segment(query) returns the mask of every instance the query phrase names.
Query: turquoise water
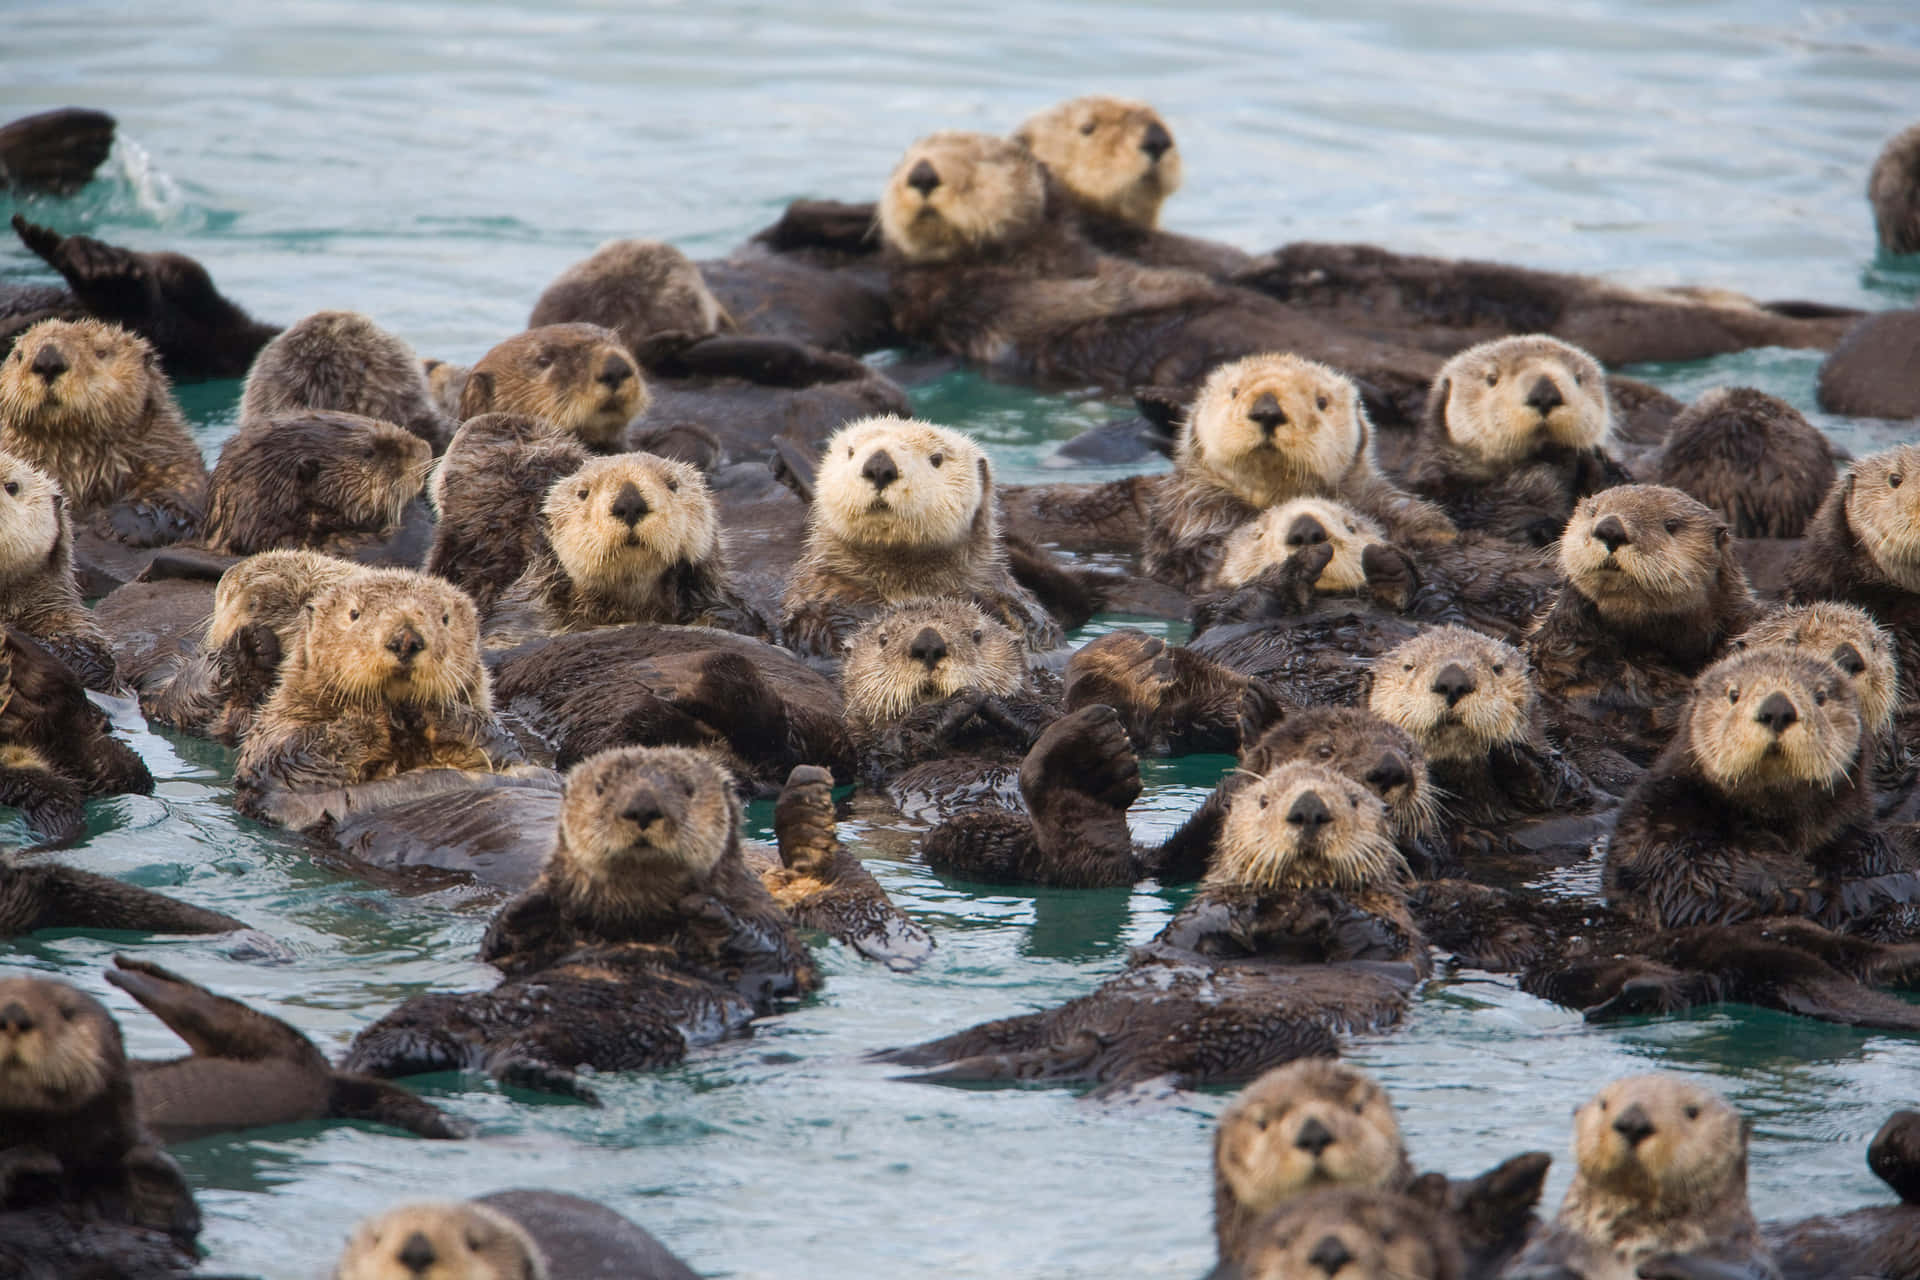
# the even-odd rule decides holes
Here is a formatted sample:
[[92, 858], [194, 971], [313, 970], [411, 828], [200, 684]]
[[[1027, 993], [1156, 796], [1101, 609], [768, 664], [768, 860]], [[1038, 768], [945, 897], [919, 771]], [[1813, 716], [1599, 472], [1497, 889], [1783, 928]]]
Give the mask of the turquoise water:
[[[1188, 186], [1168, 205], [1167, 225], [1257, 248], [1297, 238], [1373, 240], [1393, 247], [1869, 306], [1911, 304], [1920, 271], [1875, 259], [1863, 182], [1881, 141], [1920, 112], [1920, 19], [1909, 5], [1410, 3], [863, 6], [371, 3], [128, 6], [8, 4], [0, 50], [0, 119], [66, 103], [113, 110], [124, 140], [102, 179], [73, 201], [33, 203], [32, 217], [137, 246], [188, 250], [258, 316], [284, 322], [321, 307], [361, 308], [432, 356], [466, 361], [520, 326], [544, 282], [608, 237], [642, 234], [721, 254], [798, 195], [868, 197], [908, 140], [937, 126], [1008, 130], [1033, 109], [1076, 92], [1116, 91], [1158, 103], [1185, 151]], [[401, 1199], [542, 1184], [596, 1197], [650, 1227], [705, 1274], [825, 1277], [889, 1262], [940, 1277], [1194, 1276], [1210, 1261], [1208, 1142], [1224, 1094], [1125, 1106], [1088, 1105], [1066, 1090], [959, 1090], [898, 1083], [860, 1054], [1087, 992], [1165, 921], [1178, 900], [1155, 890], [983, 895], [928, 875], [899, 833], [852, 830], [878, 877], [941, 943], [923, 971], [894, 976], [823, 943], [825, 989], [817, 1001], [675, 1071], [603, 1081], [601, 1111], [508, 1094], [474, 1079], [430, 1078], [422, 1086], [483, 1129], [475, 1141], [430, 1144], [349, 1126], [298, 1126], [179, 1147], [206, 1211], [212, 1265], [277, 1278], [321, 1274], [355, 1218]], [[1566, 1150], [1569, 1109], [1611, 1075], [1659, 1067], [1708, 1077], [1755, 1119], [1753, 1194], [1761, 1213], [1784, 1216], [1889, 1198], [1864, 1167], [1864, 1141], [1890, 1109], [1912, 1102], [1920, 1042], [1732, 1009], [1597, 1030], [1481, 974], [1431, 984], [1401, 1031], [1355, 1044], [1353, 1055], [1389, 1081], [1419, 1163], [1465, 1174], [1521, 1149]], [[473, 954], [487, 906], [455, 892], [403, 897], [313, 867], [303, 846], [232, 814], [229, 751], [131, 726], [160, 783], [156, 796], [99, 802], [75, 861], [236, 914], [287, 942], [289, 964], [238, 964], [214, 941], [37, 935], [0, 960], [76, 980], [118, 1011], [135, 1054], [177, 1053], [173, 1037], [98, 976], [112, 951], [129, 947], [291, 1020], [331, 1051], [411, 992], [488, 983]], [[1040, 466], [1051, 445], [1107, 415], [1101, 401], [1032, 395], [961, 374], [923, 389], [921, 411], [982, 435], [1009, 478], [1059, 478]], [[1810, 410], [1816, 357], [1770, 350], [1647, 373], [1685, 397], [1722, 381], [1758, 385]], [[1142, 837], [1171, 830], [1223, 767], [1211, 759], [1149, 763], [1135, 825]], [[216, 382], [181, 394], [210, 451], [232, 429], [238, 384]], [[1817, 419], [1856, 450], [1900, 437], [1902, 428]], [[0, 246], [0, 275], [41, 278], [23, 250]]]

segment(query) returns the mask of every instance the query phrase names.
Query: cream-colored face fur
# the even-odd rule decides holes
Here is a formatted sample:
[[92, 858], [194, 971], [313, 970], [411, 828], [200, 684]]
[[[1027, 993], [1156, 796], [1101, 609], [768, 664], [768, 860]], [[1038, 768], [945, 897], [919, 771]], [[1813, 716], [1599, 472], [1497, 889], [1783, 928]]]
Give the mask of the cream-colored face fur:
[[426, 1203], [403, 1206], [364, 1220], [355, 1230], [333, 1271], [334, 1280], [548, 1280], [548, 1271], [537, 1247], [524, 1230], [505, 1216], [483, 1205], [468, 1203]]
[[924, 137], [910, 147], [890, 177], [879, 203], [878, 218], [885, 242], [910, 262], [931, 263], [963, 259], [997, 244], [1019, 242], [1045, 219], [1046, 187], [1042, 169], [1028, 149], [1013, 141], [974, 132], [944, 131]]
[[901, 602], [861, 627], [848, 640], [840, 678], [848, 717], [870, 726], [890, 722], [920, 704], [942, 700], [972, 689], [1003, 696], [1017, 692], [1024, 683], [1026, 668], [1021, 640], [970, 602], [948, 598]]
[[1558, 564], [1571, 585], [1611, 618], [1634, 619], [1689, 612], [1704, 607], [1710, 599], [1729, 534], [1723, 521], [1703, 504], [1678, 490], [1652, 485], [1622, 485], [1585, 498], [1578, 503], [1558, 545]]
[[1429, 832], [1440, 817], [1439, 803], [1430, 784], [1427, 762], [1419, 747], [1404, 730], [1361, 708], [1319, 707], [1291, 713], [1263, 733], [1257, 742], [1243, 751], [1242, 768], [1258, 776], [1293, 760], [1302, 760], [1334, 770], [1367, 787], [1384, 803], [1395, 831], [1408, 838]]
[[1528, 661], [1519, 650], [1494, 638], [1460, 625], [1430, 628], [1375, 660], [1369, 706], [1373, 713], [1407, 731], [1430, 760], [1480, 760], [1493, 748], [1526, 738], [1536, 697]]
[[815, 479], [814, 519], [837, 539], [857, 546], [935, 549], [964, 544], [990, 495], [990, 473], [983, 453], [968, 436], [930, 423], [888, 416], [861, 419], [843, 427], [828, 441]]
[[1316, 764], [1297, 762], [1280, 766], [1237, 793], [1230, 804], [1213, 867], [1206, 878], [1209, 884], [1246, 888], [1260, 892], [1325, 887], [1354, 891], [1399, 882], [1408, 876], [1406, 865], [1393, 840], [1383, 804], [1369, 789], [1343, 775]]
[[1833, 663], [1852, 683], [1866, 732], [1879, 732], [1890, 724], [1898, 693], [1898, 667], [1891, 636], [1863, 608], [1839, 602], [1823, 601], [1805, 605], [1779, 607], [1767, 614], [1738, 638], [1741, 647], [1785, 646]]
[[704, 479], [694, 466], [644, 453], [630, 453], [595, 459], [553, 485], [542, 508], [548, 539], [565, 573], [580, 588], [605, 596], [645, 595], [663, 573], [679, 562], [704, 562], [716, 554], [719, 534], [712, 498]]
[[32, 576], [46, 567], [59, 542], [62, 524], [59, 486], [51, 477], [18, 457], [0, 452], [0, 582], [15, 581]]
[[1697, 679], [1688, 711], [1686, 729], [1694, 758], [1705, 775], [1724, 790], [1734, 792], [1836, 785], [1854, 765], [1861, 747], [1862, 723], [1856, 698], [1847, 677], [1830, 662], [1790, 648], [1763, 647], [1738, 652], [1718, 662]]
[[1213, 584], [1218, 589], [1243, 586], [1306, 546], [1327, 543], [1334, 549], [1331, 560], [1315, 581], [1316, 590], [1328, 593], [1354, 591], [1366, 583], [1362, 559], [1366, 547], [1387, 541], [1382, 525], [1341, 502], [1305, 496], [1262, 511], [1259, 516], [1243, 525], [1227, 538]]
[[610, 452], [623, 441], [628, 423], [647, 408], [651, 396], [631, 354], [614, 332], [596, 325], [566, 322], [533, 328], [492, 348], [470, 371], [462, 393], [461, 420], [489, 412], [523, 414], [543, 419], [593, 449]]
[[65, 983], [27, 976], [0, 977], [0, 1109], [61, 1113], [72, 1111], [94, 1100], [125, 1067], [120, 1034], [110, 1015], [96, 1000]]
[[1330, 1059], [1303, 1059], [1266, 1073], [1244, 1090], [1221, 1115], [1215, 1141], [1215, 1168], [1238, 1204], [1261, 1214], [1289, 1199], [1324, 1186], [1390, 1187], [1405, 1171], [1404, 1145], [1393, 1108], [1384, 1090], [1362, 1071]]
[[334, 586], [360, 570], [362, 566], [317, 552], [302, 550], [279, 550], [252, 555], [225, 570], [216, 587], [213, 612], [209, 621], [206, 642], [208, 648], [219, 648], [241, 627], [263, 623], [287, 639], [304, 616], [304, 605], [316, 594]]
[[1742, 1117], [1716, 1093], [1675, 1076], [1648, 1073], [1611, 1082], [1575, 1113], [1574, 1151], [1578, 1170], [1570, 1201], [1585, 1187], [1611, 1201], [1629, 1201], [1651, 1216], [1672, 1217], [1716, 1203], [1732, 1189], [1745, 1198], [1747, 1135]]
[[1920, 445], [1905, 445], [1857, 460], [1849, 470], [1846, 503], [1847, 522], [1872, 560], [1895, 583], [1908, 591], [1920, 591]]
[[1027, 147], [1079, 201], [1118, 219], [1147, 229], [1156, 225], [1161, 205], [1180, 185], [1182, 170], [1180, 151], [1161, 117], [1146, 103], [1095, 95], [1062, 102], [1030, 118], [1014, 133], [1014, 140]]
[[1176, 448], [1176, 467], [1201, 474], [1255, 507], [1266, 508], [1296, 497], [1331, 494], [1365, 450], [1371, 435], [1353, 383], [1328, 367], [1290, 354], [1253, 356], [1215, 368], [1208, 376], [1194, 402]]
[[146, 340], [113, 324], [90, 320], [45, 320], [21, 334], [0, 370], [0, 446], [43, 468], [52, 464], [35, 445], [51, 445], [63, 438], [110, 436], [117, 428], [139, 422], [156, 380], [164, 383], [157, 356]]
[[1517, 466], [1550, 445], [1580, 450], [1606, 446], [1611, 436], [1611, 414], [1605, 375], [1599, 363], [1582, 350], [1543, 334], [1502, 338], [1469, 348], [1452, 357], [1437, 375], [1434, 395], [1445, 395], [1444, 418], [1448, 440], [1489, 467]]
[[470, 597], [445, 581], [406, 569], [362, 569], [312, 598], [293, 658], [301, 685], [323, 691], [329, 700], [348, 705], [374, 705], [387, 702], [439, 707], [469, 706], [484, 713], [490, 709], [490, 682], [480, 661], [477, 616]]
[[1381, 1192], [1337, 1189], [1316, 1192], [1289, 1203], [1285, 1209], [1261, 1224], [1237, 1273], [1245, 1280], [1456, 1280], [1460, 1273], [1457, 1250], [1445, 1236], [1446, 1229], [1408, 1200]]
[[621, 901], [670, 901], [711, 873], [728, 849], [737, 828], [740, 813], [728, 772], [709, 755], [694, 749], [626, 747], [603, 752], [578, 763], [568, 772], [559, 823], [560, 841], [550, 868], [603, 911], [616, 911]]

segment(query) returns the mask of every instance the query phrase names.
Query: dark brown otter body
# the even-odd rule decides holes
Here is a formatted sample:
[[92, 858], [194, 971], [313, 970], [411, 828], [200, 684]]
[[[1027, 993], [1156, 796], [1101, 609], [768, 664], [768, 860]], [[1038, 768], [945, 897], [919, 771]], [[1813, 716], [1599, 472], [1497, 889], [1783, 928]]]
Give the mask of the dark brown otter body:
[[470, 418], [456, 433], [434, 475], [430, 492], [439, 515], [424, 568], [469, 592], [484, 617], [496, 598], [520, 577], [537, 538], [541, 508], [553, 483], [579, 469], [591, 455], [579, 441], [535, 418], [523, 415], [488, 413]]
[[1832, 486], [1837, 461], [1831, 443], [1794, 408], [1780, 399], [1749, 388], [1722, 389], [1703, 395], [1674, 420], [1653, 477], [1658, 483], [1685, 491], [1722, 515], [1737, 538], [1799, 538]]
[[1832, 413], [1874, 418], [1909, 419], [1920, 417], [1920, 376], [1914, 372], [1920, 360], [1920, 309], [1885, 311], [1862, 319], [1821, 365], [1817, 383], [1817, 397], [1821, 408]]
[[107, 716], [87, 699], [85, 687], [71, 669], [26, 635], [8, 628], [0, 642], [0, 804], [22, 810], [31, 825], [53, 843], [65, 843], [82, 833], [85, 799], [91, 796], [151, 793], [154, 780], [135, 752], [110, 734]]
[[108, 877], [51, 862], [0, 862], [0, 939], [51, 929], [122, 930], [167, 934], [217, 934], [246, 928], [242, 922]]

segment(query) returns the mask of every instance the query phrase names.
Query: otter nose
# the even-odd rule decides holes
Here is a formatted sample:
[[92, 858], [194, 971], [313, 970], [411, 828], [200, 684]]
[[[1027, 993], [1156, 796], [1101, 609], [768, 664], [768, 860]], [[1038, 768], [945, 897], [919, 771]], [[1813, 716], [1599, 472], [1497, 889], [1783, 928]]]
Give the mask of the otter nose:
[[49, 343], [40, 348], [31, 365], [32, 371], [44, 380], [50, 382], [69, 369], [69, 364], [57, 347]]
[[409, 625], [404, 627], [389, 637], [385, 647], [396, 656], [403, 665], [410, 663], [426, 646], [423, 638], [415, 628]]
[[1441, 669], [1431, 686], [1431, 691], [1445, 698], [1450, 709], [1462, 699], [1475, 691], [1476, 685], [1471, 675], [1459, 665], [1450, 663]]
[[1139, 145], [1140, 149], [1149, 156], [1151, 161], [1158, 162], [1165, 153], [1173, 148], [1175, 142], [1166, 128], [1157, 120], [1147, 126]]
[[431, 1242], [424, 1233], [416, 1231], [410, 1235], [396, 1255], [396, 1260], [406, 1269], [416, 1275], [423, 1274], [437, 1262], [437, 1254]]
[[1335, 1136], [1317, 1116], [1309, 1116], [1297, 1130], [1294, 1145], [1298, 1149], [1305, 1151], [1316, 1157], [1335, 1141]]
[[931, 670], [948, 655], [948, 648], [942, 635], [931, 627], [922, 628], [909, 647], [909, 656]]
[[609, 356], [603, 365], [597, 380], [611, 389], [617, 389], [635, 375], [631, 362], [620, 356]]
[[1630, 1146], [1635, 1146], [1656, 1132], [1654, 1124], [1640, 1104], [1636, 1103], [1626, 1108], [1615, 1120], [1612, 1127], [1623, 1136]]
[[1328, 1234], [1319, 1241], [1308, 1256], [1308, 1262], [1326, 1276], [1333, 1277], [1353, 1260], [1351, 1253], [1337, 1237]]
[[1389, 752], [1383, 756], [1363, 779], [1369, 787], [1380, 794], [1408, 783], [1412, 778], [1406, 761], [1397, 753]]
[[1616, 551], [1619, 547], [1631, 544], [1631, 538], [1623, 522], [1616, 516], [1609, 515], [1597, 522], [1592, 529], [1592, 536], [1605, 544], [1609, 553]]
[[1840, 646], [1832, 656], [1833, 663], [1846, 674], [1851, 677], [1855, 677], [1863, 673], [1866, 667], [1864, 659], [1856, 647], [1849, 642]]
[[1289, 528], [1286, 541], [1288, 546], [1297, 547], [1320, 544], [1328, 541], [1328, 533], [1319, 520], [1312, 516], [1303, 514], [1297, 517]]
[[15, 1034], [25, 1033], [34, 1029], [36, 1022], [32, 1014], [23, 1003], [11, 1000], [0, 1012], [0, 1030]]
[[1543, 374], [1534, 383], [1526, 399], [1526, 403], [1544, 417], [1554, 409], [1562, 406], [1565, 402], [1556, 383]]
[[644, 496], [633, 482], [629, 481], [623, 484], [609, 507], [610, 514], [623, 522], [630, 528], [650, 513], [650, 508]]
[[880, 449], [870, 456], [862, 468], [862, 475], [869, 480], [877, 491], [883, 491], [900, 477], [897, 465], [886, 450]]
[[1783, 733], [1799, 719], [1793, 701], [1783, 693], [1776, 691], [1766, 698], [1755, 713], [1755, 721], [1776, 736]]
[[917, 190], [925, 197], [941, 185], [941, 179], [937, 171], [928, 160], [922, 159], [910, 171], [907, 178], [907, 184]]
[[625, 797], [621, 817], [643, 829], [658, 821], [669, 816], [669, 807], [661, 791], [652, 785], [643, 782]]
[[1280, 426], [1286, 424], [1287, 418], [1274, 393], [1266, 392], [1257, 397], [1248, 411], [1248, 418], [1261, 427], [1264, 433], [1270, 435]]
[[1332, 814], [1327, 804], [1316, 792], [1309, 790], [1297, 797], [1286, 816], [1287, 823], [1306, 831], [1315, 831], [1332, 820]]

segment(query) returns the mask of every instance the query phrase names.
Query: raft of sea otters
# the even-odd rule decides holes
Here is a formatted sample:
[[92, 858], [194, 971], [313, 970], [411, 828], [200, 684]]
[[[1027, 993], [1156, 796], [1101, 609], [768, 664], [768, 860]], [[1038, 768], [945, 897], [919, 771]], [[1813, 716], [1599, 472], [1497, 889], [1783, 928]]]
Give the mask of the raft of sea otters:
[[[1219, 1277], [1913, 1277], [1920, 1260], [1920, 1114], [1893, 1114], [1867, 1154], [1900, 1203], [1805, 1222], [1757, 1223], [1746, 1200], [1747, 1123], [1716, 1095], [1677, 1076], [1615, 1080], [1576, 1113], [1573, 1187], [1551, 1219], [1536, 1216], [1549, 1156], [1526, 1152], [1473, 1179], [1417, 1172], [1382, 1089], [1335, 1058], [1344, 1034], [1393, 1028], [1437, 960], [1499, 972], [1594, 1021], [1734, 1001], [1867, 1028], [1920, 1029], [1920, 1008], [1892, 994], [1920, 983], [1920, 710], [1899, 677], [1920, 670], [1920, 444], [1847, 459], [1786, 402], [1737, 387], [1683, 405], [1606, 367], [1776, 345], [1827, 350], [1819, 396], [1837, 413], [1920, 416], [1920, 318], [1882, 314], [1307, 243], [1256, 255], [1158, 229], [1182, 162], [1168, 125], [1144, 104], [1085, 97], [1042, 112], [1007, 138], [945, 131], [912, 144], [872, 205], [802, 202], [726, 260], [696, 263], [660, 242], [613, 242], [551, 283], [518, 333], [465, 369], [422, 358], [361, 314], [326, 310], [277, 329], [224, 298], [200, 263], [13, 221], [19, 237], [67, 282], [0, 294], [0, 796], [50, 849], [78, 838], [87, 799], [153, 786], [89, 695], [135, 696], [151, 721], [238, 747], [235, 804], [350, 872], [466, 878], [503, 896], [479, 949], [500, 985], [417, 996], [368, 1024], [336, 1065], [295, 1028], [130, 955], [105, 976], [187, 1041], [188, 1057], [130, 1062], [108, 1011], [72, 986], [39, 976], [0, 978], [0, 1270], [36, 1276], [181, 1276], [193, 1270], [198, 1214], [166, 1142], [295, 1119], [357, 1118], [440, 1139], [468, 1126], [392, 1080], [451, 1069], [592, 1102], [591, 1075], [670, 1065], [815, 991], [814, 934], [906, 971], [936, 946], [838, 840], [832, 787], [851, 783], [895, 810], [930, 867], [978, 885], [1199, 885], [1165, 930], [1089, 996], [875, 1055], [937, 1080], [1077, 1082], [1098, 1093], [1250, 1083], [1221, 1117], [1215, 1151]], [[337, 1261], [338, 1277], [691, 1276], [643, 1229], [578, 1197], [531, 1190], [398, 1209], [362, 1224]], [[1170, 453], [1173, 471], [1100, 484], [997, 486], [986, 452], [964, 433], [910, 418], [902, 388], [859, 356], [912, 347], [1028, 383], [1131, 395], [1140, 412], [1070, 443], [1069, 456], [1117, 462]], [[39, 854], [0, 861], [0, 927], [216, 934], [245, 923]], [[105, 154], [111, 118], [66, 110], [0, 129], [0, 175], [20, 189], [74, 190]], [[1236, 753], [1239, 765], [1164, 844], [1137, 846], [1127, 824], [1143, 754]], [[1886, 251], [1920, 251], [1920, 127], [1889, 144], [1868, 191]], [[171, 380], [246, 375], [239, 428], [207, 470], [170, 391]], [[1098, 610], [1191, 621], [1185, 646], [1120, 629], [1070, 651], [1065, 637]], [[776, 849], [741, 839], [742, 798], [775, 795]], [[1582, 898], [1537, 885], [1600, 850], [1600, 893]]]

